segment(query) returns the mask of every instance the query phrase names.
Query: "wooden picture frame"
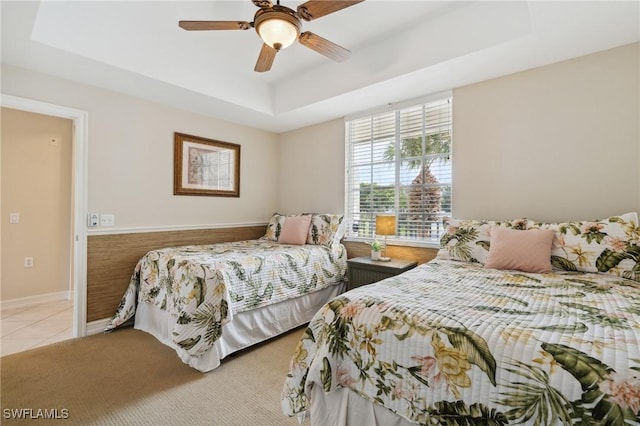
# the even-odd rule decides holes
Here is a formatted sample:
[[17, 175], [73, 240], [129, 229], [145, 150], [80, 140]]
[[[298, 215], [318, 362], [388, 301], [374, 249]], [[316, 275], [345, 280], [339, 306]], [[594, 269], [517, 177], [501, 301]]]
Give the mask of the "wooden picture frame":
[[235, 197], [240, 197], [240, 145], [176, 132], [174, 136], [174, 195], [222, 196]]

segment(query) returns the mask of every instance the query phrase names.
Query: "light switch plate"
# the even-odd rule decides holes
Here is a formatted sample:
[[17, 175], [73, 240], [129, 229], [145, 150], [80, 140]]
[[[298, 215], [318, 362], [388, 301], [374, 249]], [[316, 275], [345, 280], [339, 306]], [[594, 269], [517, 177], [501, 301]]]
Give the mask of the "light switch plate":
[[18, 224], [19, 222], [19, 213], [10, 213], [9, 223], [12, 224]]

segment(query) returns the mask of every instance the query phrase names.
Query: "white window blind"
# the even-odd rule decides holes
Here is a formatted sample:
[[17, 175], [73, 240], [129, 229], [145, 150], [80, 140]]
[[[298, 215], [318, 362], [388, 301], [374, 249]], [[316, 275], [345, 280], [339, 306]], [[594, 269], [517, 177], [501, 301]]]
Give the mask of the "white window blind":
[[443, 97], [423, 103], [346, 120], [346, 203], [347, 237], [375, 238], [375, 217], [379, 214], [396, 214], [397, 226], [395, 240], [411, 242], [437, 242], [443, 231], [443, 218], [451, 215], [452, 170], [451, 165], [452, 129], [452, 97], [448, 94]]

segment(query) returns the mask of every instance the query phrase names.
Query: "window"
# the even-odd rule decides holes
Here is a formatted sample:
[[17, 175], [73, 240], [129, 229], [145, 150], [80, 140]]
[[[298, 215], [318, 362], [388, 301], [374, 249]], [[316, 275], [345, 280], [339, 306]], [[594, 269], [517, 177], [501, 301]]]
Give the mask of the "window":
[[375, 217], [379, 214], [396, 214], [397, 228], [394, 240], [410, 243], [423, 242], [438, 242], [443, 231], [443, 218], [451, 215], [452, 168], [451, 159], [452, 135], [452, 99], [450, 93], [437, 95], [419, 104], [415, 102], [409, 105], [346, 120], [346, 204], [347, 236], [357, 238], [375, 238]]

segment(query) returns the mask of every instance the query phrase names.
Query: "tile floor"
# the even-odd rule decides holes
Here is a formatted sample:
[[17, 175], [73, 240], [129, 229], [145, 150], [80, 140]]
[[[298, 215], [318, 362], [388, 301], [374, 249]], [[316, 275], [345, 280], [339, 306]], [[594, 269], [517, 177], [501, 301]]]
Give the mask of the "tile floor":
[[0, 311], [0, 326], [1, 330], [0, 341], [0, 355], [3, 356], [50, 344], [64, 340], [71, 339], [73, 335], [72, 329], [73, 319], [73, 301], [55, 301], [26, 307], [4, 309]]

